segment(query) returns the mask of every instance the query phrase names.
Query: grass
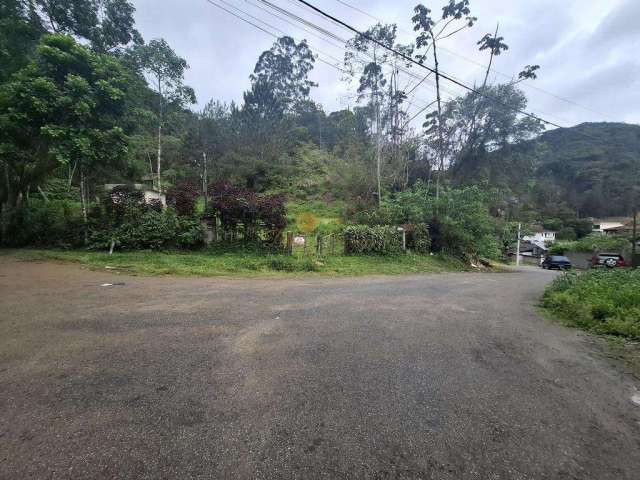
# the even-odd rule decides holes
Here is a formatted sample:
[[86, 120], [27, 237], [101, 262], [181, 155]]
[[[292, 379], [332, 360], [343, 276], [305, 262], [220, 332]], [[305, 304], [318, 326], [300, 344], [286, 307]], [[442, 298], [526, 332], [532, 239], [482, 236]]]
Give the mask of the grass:
[[561, 319], [567, 325], [580, 328], [593, 333], [616, 336], [636, 341], [640, 340], [640, 270], [621, 269], [591, 271], [584, 273], [568, 273], [556, 279], [545, 291], [542, 301], [543, 307], [554, 316]]
[[461, 271], [470, 269], [462, 262], [450, 257], [437, 255], [357, 256], [339, 255], [320, 257], [307, 253], [297, 252], [292, 256], [277, 254], [269, 254], [253, 251], [223, 251], [167, 252], [146, 251], [116, 252], [112, 255], [102, 252], [75, 250], [33, 250], [7, 250], [2, 253], [23, 260], [42, 260], [80, 263], [92, 269], [102, 270], [108, 267], [131, 274], [146, 275], [215, 276], [279, 276], [309, 274], [315, 274], [333, 276], [351, 276], [380, 274], [393, 275], [412, 273], [431, 273]]
[[305, 213], [310, 213], [318, 218], [320, 230], [324, 233], [329, 233], [338, 230], [343, 223], [343, 219], [345, 207], [343, 202], [337, 202], [327, 203], [317, 200], [304, 201], [290, 202], [286, 205], [289, 228], [295, 232], [301, 231], [296, 221], [299, 215]]

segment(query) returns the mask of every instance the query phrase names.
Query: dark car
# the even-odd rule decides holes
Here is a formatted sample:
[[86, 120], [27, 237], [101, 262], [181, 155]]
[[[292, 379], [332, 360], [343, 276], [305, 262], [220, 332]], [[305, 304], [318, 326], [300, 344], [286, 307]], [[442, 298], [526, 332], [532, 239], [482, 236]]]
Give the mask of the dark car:
[[615, 253], [600, 253], [593, 256], [591, 260], [591, 266], [594, 267], [620, 268], [626, 266], [626, 263], [622, 255]]
[[572, 265], [569, 259], [565, 256], [549, 256], [544, 259], [541, 265], [543, 269], [557, 269], [561, 270], [566, 269], [571, 269]]

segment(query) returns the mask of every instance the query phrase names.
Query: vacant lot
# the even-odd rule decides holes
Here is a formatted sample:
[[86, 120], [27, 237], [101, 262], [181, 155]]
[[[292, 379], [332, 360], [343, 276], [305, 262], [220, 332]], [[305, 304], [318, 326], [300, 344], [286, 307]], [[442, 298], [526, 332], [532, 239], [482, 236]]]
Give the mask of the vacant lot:
[[640, 468], [640, 408], [633, 405], [634, 379], [599, 354], [598, 342], [540, 318], [535, 312], [537, 300], [553, 274], [535, 270], [509, 274], [442, 274], [433, 276], [242, 280], [183, 278], [141, 278], [83, 270], [79, 266], [26, 262], [0, 258], [0, 478], [146, 478], [150, 479], [231, 478], [568, 479], [636, 479]]

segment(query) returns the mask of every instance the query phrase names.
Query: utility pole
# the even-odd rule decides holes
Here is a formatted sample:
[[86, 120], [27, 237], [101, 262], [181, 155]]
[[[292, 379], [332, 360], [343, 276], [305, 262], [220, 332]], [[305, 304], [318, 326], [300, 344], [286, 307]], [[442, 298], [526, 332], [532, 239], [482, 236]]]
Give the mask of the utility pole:
[[520, 266], [520, 251], [521, 231], [521, 223], [518, 223], [517, 245], [516, 260], [516, 266]]

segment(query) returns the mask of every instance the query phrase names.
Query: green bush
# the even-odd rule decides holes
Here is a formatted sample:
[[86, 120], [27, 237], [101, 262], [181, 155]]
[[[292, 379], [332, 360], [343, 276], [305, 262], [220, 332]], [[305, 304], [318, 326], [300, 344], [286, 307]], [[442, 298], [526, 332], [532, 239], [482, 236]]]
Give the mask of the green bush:
[[572, 325], [597, 333], [624, 336], [636, 340], [640, 340], [640, 270], [615, 269], [604, 271], [600, 270], [579, 274], [569, 273], [557, 278], [546, 290], [543, 299], [543, 306], [560, 318]]
[[417, 253], [429, 253], [431, 248], [431, 239], [428, 225], [424, 223], [413, 225], [413, 229], [407, 234], [407, 247], [411, 250]]
[[4, 245], [16, 247], [27, 246], [45, 246], [70, 247], [83, 245], [84, 237], [83, 217], [80, 206], [77, 202], [62, 200], [53, 200], [48, 202], [38, 199], [32, 199], [28, 204], [14, 210], [9, 216], [9, 222], [6, 236], [1, 240]]
[[401, 251], [402, 245], [401, 234], [398, 232], [396, 227], [385, 225], [377, 226], [353, 225], [345, 228], [343, 232], [345, 249], [345, 253], [350, 254], [379, 254], [383, 255], [396, 253]]
[[186, 217], [179, 217], [174, 210], [170, 208], [160, 211], [149, 209], [145, 212], [134, 207], [125, 213], [121, 223], [108, 227], [108, 222], [100, 222], [92, 231], [90, 239], [92, 248], [103, 249], [109, 248], [112, 242], [119, 248], [127, 250], [144, 249], [159, 249], [172, 247], [185, 248], [193, 248], [203, 245], [203, 232], [199, 223], [194, 219]]
[[553, 244], [550, 248], [550, 254], [562, 254], [569, 251], [588, 253], [599, 252], [621, 252], [631, 245], [631, 241], [627, 238], [623, 236], [617, 236], [597, 234], [592, 234], [575, 241], [560, 241]]

